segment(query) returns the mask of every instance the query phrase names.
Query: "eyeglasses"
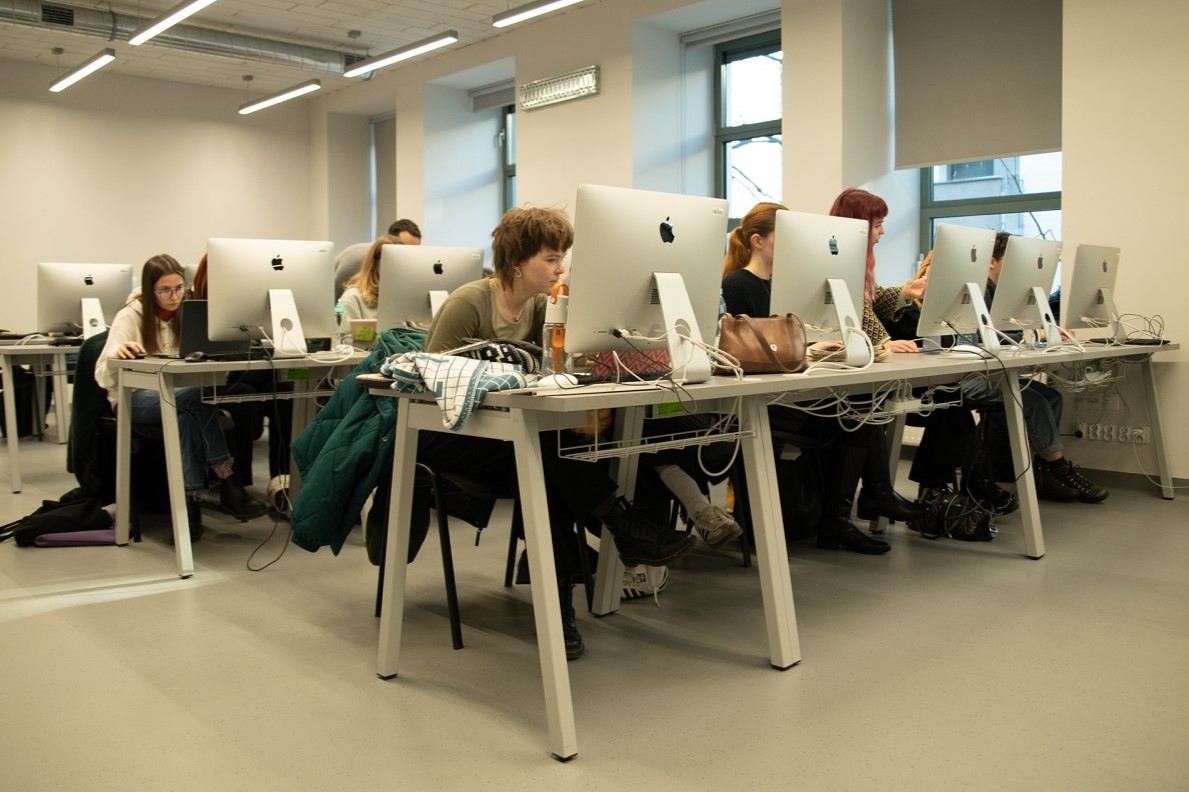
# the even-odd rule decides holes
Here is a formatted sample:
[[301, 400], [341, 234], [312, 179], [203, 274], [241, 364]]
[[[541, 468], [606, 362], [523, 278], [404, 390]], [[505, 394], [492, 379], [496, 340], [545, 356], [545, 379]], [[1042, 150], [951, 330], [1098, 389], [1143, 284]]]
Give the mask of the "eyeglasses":
[[177, 296], [185, 292], [186, 287], [185, 284], [170, 288], [164, 288], [156, 289], [154, 293], [159, 297], [163, 298]]

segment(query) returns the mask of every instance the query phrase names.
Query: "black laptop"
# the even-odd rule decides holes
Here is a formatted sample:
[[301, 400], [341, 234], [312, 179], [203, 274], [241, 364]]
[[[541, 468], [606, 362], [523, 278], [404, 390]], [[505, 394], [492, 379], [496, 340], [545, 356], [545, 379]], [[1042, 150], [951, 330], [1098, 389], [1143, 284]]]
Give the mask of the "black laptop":
[[220, 341], [209, 340], [208, 325], [208, 301], [204, 300], [186, 299], [179, 308], [179, 343], [177, 355], [163, 354], [157, 357], [184, 358], [195, 352], [202, 352], [206, 359], [219, 360], [237, 359], [244, 360], [265, 356], [263, 351], [258, 347], [253, 348], [247, 336], [243, 340]]

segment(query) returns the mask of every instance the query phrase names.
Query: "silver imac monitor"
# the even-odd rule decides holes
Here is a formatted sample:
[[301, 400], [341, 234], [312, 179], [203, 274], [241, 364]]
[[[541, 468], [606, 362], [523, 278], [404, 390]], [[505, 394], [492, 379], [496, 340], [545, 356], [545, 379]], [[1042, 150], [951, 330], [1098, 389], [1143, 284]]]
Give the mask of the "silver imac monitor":
[[1001, 331], [1031, 329], [1044, 330], [1046, 341], [1051, 345], [1060, 344], [1060, 335], [1049, 305], [1049, 297], [1060, 260], [1061, 241], [1021, 237], [1012, 235], [1008, 240], [993, 301], [989, 307], [992, 324]]
[[335, 334], [336, 322], [333, 278], [334, 266], [334, 244], [327, 241], [212, 238], [208, 241], [208, 323], [210, 340], [216, 341], [270, 338], [274, 355], [297, 356], [306, 354], [311, 339], [329, 339]]
[[673, 377], [691, 382], [705, 381], [711, 375], [708, 354], [684, 337], [711, 344], [715, 338], [727, 224], [727, 202], [723, 199], [586, 184], [579, 186], [575, 210], [575, 239], [571, 264], [565, 347], [571, 354], [669, 349]]
[[1113, 299], [1121, 251], [1118, 247], [1078, 244], [1068, 294], [1063, 294], [1061, 301], [1062, 325], [1068, 328], [1078, 328], [1111, 329], [1113, 337], [1121, 343], [1125, 340], [1125, 333], [1118, 319], [1119, 315]]
[[796, 314], [804, 322], [810, 341], [833, 340], [842, 342], [846, 347], [846, 362], [851, 365], [864, 365], [871, 356], [861, 337], [850, 331], [860, 331], [870, 224], [864, 220], [782, 210], [775, 214], [775, 238], [770, 308], [772, 315]]
[[103, 264], [42, 262], [38, 265], [37, 298], [39, 331], [80, 335], [89, 337], [103, 331], [134, 290], [134, 266], [127, 264]]
[[447, 295], [460, 286], [483, 277], [484, 252], [481, 248], [449, 247], [415, 245], [383, 245], [381, 251], [378, 307], [377, 312], [378, 326], [382, 329], [410, 325], [428, 325]]
[[984, 349], [992, 353], [997, 352], [1000, 346], [985, 303], [984, 295], [996, 234], [994, 230], [950, 224], [938, 224], [932, 260], [916, 333], [922, 338], [952, 335], [977, 334]]

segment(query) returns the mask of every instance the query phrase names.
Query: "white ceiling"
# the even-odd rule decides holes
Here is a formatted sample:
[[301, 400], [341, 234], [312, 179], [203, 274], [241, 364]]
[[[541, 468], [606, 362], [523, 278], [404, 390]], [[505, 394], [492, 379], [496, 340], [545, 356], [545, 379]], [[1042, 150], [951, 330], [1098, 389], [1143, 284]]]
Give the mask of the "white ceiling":
[[[451, 47], [459, 47], [506, 32], [490, 25], [493, 15], [521, 4], [522, 0], [270, 0], [220, 0], [186, 20], [183, 25], [362, 56], [379, 54], [448, 30], [457, 30], [461, 40]], [[56, 65], [62, 74], [106, 47], [116, 49], [117, 60], [101, 71], [245, 91], [245, 98], [255, 98], [315, 77], [321, 77], [324, 92], [346, 87], [352, 82], [339, 74], [242, 58], [193, 53], [154, 44], [152, 40], [136, 48], [128, 44], [126, 32], [109, 42], [110, 36], [84, 34], [57, 25], [12, 23], [13, 9], [34, 6], [62, 6], [107, 14], [111, 10], [121, 19], [153, 19], [176, 4], [176, 0], [149, 0], [111, 3], [79, 0], [0, 0], [0, 59]], [[56, 46], [65, 50], [59, 57], [50, 52]], [[242, 79], [245, 74], [254, 75], [249, 85]], [[348, 31], [360, 31], [360, 35], [352, 40]]]

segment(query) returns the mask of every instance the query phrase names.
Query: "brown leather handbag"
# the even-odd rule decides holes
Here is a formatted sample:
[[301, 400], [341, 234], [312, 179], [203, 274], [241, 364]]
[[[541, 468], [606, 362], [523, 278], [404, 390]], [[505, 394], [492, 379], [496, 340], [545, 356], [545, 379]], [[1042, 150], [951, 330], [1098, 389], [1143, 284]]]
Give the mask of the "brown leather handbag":
[[744, 374], [781, 373], [796, 373], [804, 370], [807, 366], [806, 351], [807, 347], [804, 326], [799, 317], [791, 313], [786, 315], [754, 318], [746, 315], [722, 314], [719, 319], [720, 334], [719, 349], [737, 359]]

